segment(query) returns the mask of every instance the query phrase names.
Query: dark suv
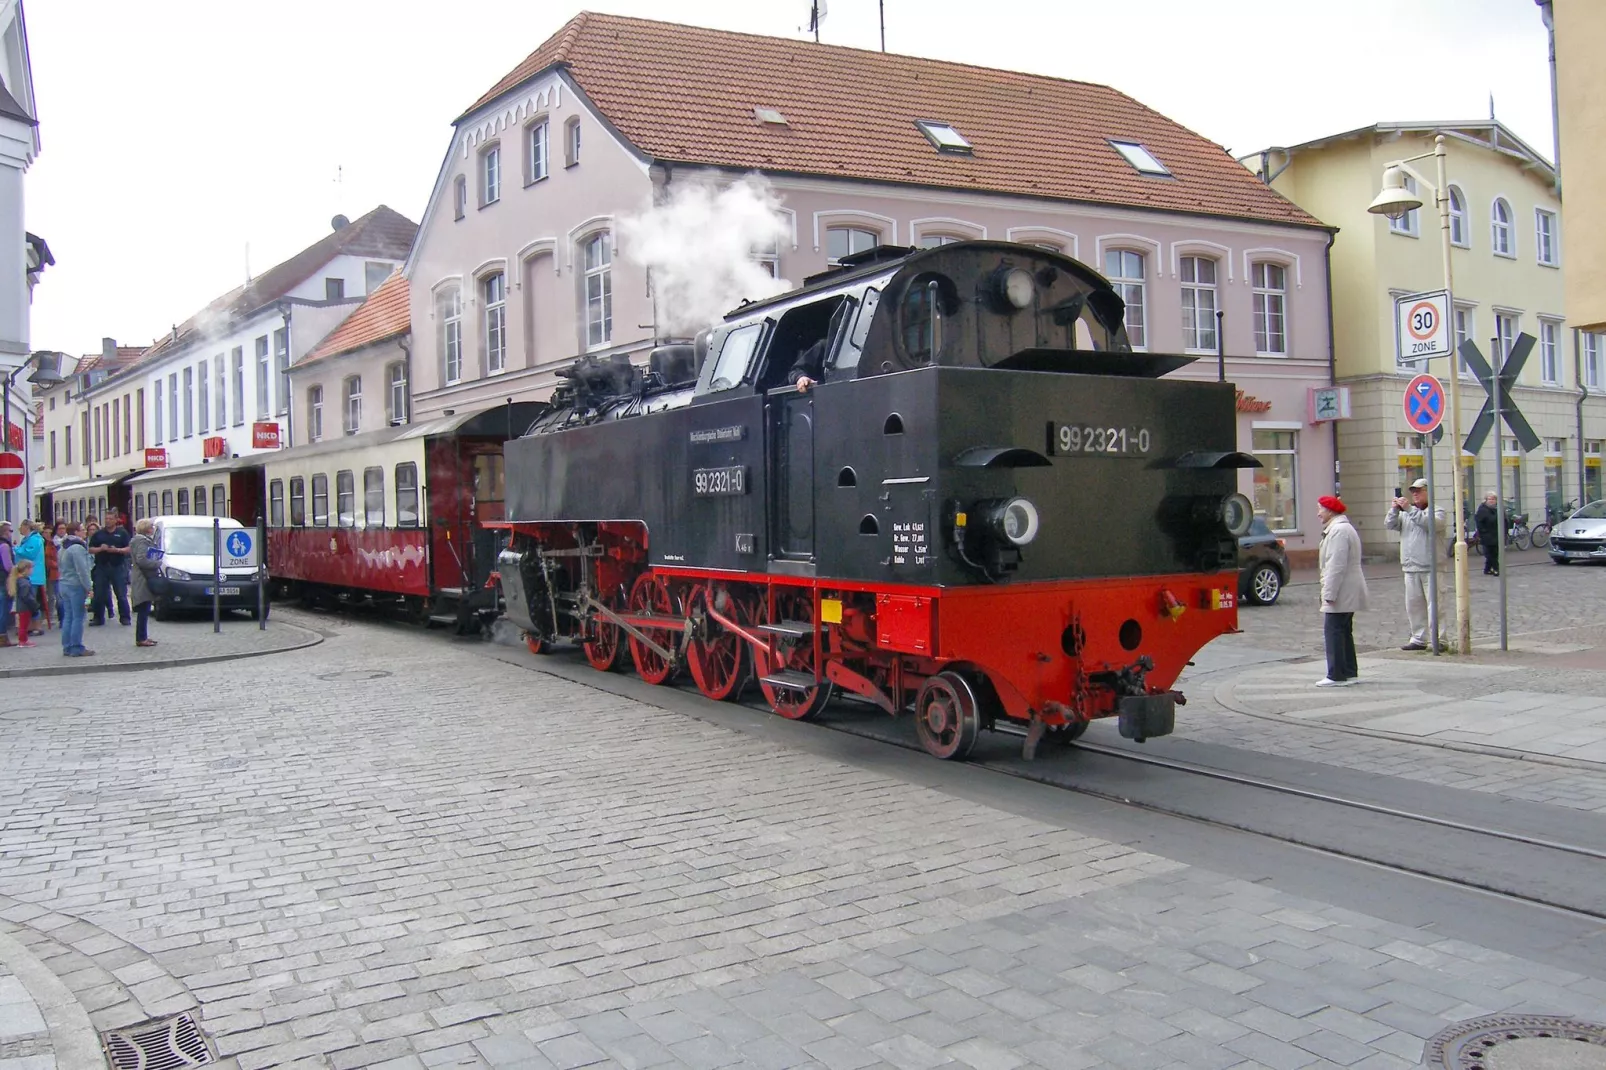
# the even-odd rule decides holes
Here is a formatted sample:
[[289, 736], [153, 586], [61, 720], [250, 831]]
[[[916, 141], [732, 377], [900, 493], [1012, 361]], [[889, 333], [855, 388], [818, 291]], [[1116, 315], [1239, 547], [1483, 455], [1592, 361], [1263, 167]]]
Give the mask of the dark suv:
[[1289, 576], [1289, 565], [1283, 539], [1276, 536], [1269, 528], [1264, 518], [1257, 515], [1253, 520], [1249, 532], [1238, 539], [1239, 545], [1240, 595], [1242, 599], [1257, 605], [1270, 605], [1276, 602]]

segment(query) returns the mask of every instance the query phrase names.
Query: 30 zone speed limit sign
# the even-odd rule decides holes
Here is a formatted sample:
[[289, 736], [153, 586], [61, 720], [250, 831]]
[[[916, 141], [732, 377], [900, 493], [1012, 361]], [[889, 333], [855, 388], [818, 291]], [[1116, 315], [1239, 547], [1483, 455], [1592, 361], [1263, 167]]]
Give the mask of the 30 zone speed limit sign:
[[1448, 356], [1454, 350], [1450, 295], [1447, 290], [1403, 296], [1396, 299], [1397, 351], [1397, 364], [1406, 365], [1434, 357]]

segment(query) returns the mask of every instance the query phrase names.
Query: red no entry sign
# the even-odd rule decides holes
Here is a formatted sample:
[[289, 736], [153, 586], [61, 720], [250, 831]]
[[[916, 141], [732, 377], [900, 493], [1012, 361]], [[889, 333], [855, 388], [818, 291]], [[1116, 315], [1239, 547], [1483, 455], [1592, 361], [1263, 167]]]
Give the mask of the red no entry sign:
[[1426, 374], [1418, 374], [1407, 385], [1403, 401], [1403, 410], [1408, 425], [1418, 434], [1429, 434], [1438, 428], [1443, 418], [1445, 406], [1445, 394], [1443, 386], [1436, 377]]
[[17, 489], [22, 486], [25, 480], [25, 467], [23, 459], [17, 454], [9, 452], [0, 452], [0, 490], [9, 491]]

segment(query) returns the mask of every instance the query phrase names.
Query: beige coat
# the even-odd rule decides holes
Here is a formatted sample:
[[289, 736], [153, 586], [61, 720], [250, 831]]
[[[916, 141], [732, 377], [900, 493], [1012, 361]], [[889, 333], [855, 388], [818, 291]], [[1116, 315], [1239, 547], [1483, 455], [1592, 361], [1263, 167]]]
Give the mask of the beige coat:
[[1368, 609], [1368, 591], [1361, 563], [1362, 547], [1360, 537], [1346, 515], [1338, 513], [1326, 523], [1320, 545], [1318, 560], [1320, 573], [1322, 612], [1352, 613]]

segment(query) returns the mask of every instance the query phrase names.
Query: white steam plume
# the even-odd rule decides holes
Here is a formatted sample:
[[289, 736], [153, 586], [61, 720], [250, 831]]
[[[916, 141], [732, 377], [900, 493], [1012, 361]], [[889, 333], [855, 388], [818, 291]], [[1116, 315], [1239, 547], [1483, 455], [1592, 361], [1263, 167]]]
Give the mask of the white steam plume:
[[792, 288], [788, 281], [771, 277], [754, 259], [755, 250], [773, 245], [790, 236], [790, 227], [774, 191], [761, 179], [750, 175], [723, 189], [705, 181], [675, 182], [666, 201], [620, 221], [621, 255], [650, 269], [661, 328], [668, 333], [687, 336], [714, 324], [745, 299], [761, 299]]

